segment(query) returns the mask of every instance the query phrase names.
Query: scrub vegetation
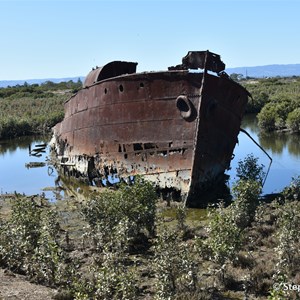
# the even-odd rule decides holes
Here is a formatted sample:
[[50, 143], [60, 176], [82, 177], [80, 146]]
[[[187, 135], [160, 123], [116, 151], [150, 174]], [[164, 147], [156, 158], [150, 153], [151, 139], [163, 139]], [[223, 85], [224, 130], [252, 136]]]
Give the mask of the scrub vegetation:
[[87, 200], [82, 203], [73, 197], [69, 204], [65, 202], [49, 203], [41, 196], [28, 197], [19, 195], [1, 196], [0, 247], [0, 266], [13, 273], [22, 274], [31, 282], [50, 287], [53, 299], [235, 299], [298, 299], [300, 285], [299, 268], [300, 254], [298, 250], [300, 245], [299, 229], [300, 223], [300, 178], [295, 178], [287, 188], [272, 202], [260, 198], [261, 188], [262, 168], [253, 156], [249, 156], [239, 163], [238, 170], [239, 178], [233, 188], [233, 201], [226, 207], [222, 201], [208, 209], [207, 217], [191, 220], [187, 217], [188, 209], [181, 206], [181, 203], [173, 203], [171, 208], [158, 198], [154, 186], [138, 177], [133, 185], [120, 184], [115, 190], [109, 189], [99, 192], [91, 192]]
[[241, 80], [240, 83], [244, 85], [247, 90], [252, 94], [253, 100], [248, 103], [247, 112], [249, 112], [257, 114], [258, 122], [260, 128], [265, 131], [286, 130], [299, 133], [300, 131], [300, 77], [296, 77], [283, 78], [277, 77], [279, 78], [254, 79]]
[[[175, 299], [298, 299], [300, 291], [300, 238], [299, 234], [300, 218], [300, 177], [296, 178], [272, 201], [261, 197], [263, 175], [263, 167], [258, 165], [255, 157], [251, 155], [239, 162], [237, 172], [238, 179], [232, 189], [233, 202], [225, 204], [222, 200], [208, 208], [206, 217], [191, 221], [188, 217], [189, 210], [178, 203], [172, 203], [171, 207], [158, 198], [154, 186], [137, 177], [133, 185], [120, 184], [116, 189], [108, 188], [98, 192], [91, 192], [84, 202], [75, 198], [50, 204], [42, 195], [26, 196], [17, 194], [0, 196], [0, 267], [13, 278], [21, 275], [29, 281], [50, 289], [52, 299], [155, 299], [160, 300]], [[63, 102], [81, 86], [81, 82], [76, 83], [70, 82], [57, 84], [47, 82], [41, 85], [25, 85], [0, 89], [0, 139], [39, 133], [49, 133], [52, 126], [63, 119]], [[265, 131], [279, 130], [300, 131], [300, 78], [249, 79], [241, 82], [253, 94], [253, 101], [248, 104], [247, 111], [257, 113], [260, 127]]]
[[82, 85], [81, 80], [76, 83], [72, 81], [60, 83], [56, 84], [50, 81], [40, 84], [42, 85], [34, 84], [30, 85], [25, 83], [24, 85], [4, 88], [0, 88], [0, 139], [10, 138], [27, 135], [38, 134], [45, 134], [50, 133], [52, 127], [57, 123], [63, 119], [64, 115], [63, 108], [63, 104], [73, 92], [77, 91]]

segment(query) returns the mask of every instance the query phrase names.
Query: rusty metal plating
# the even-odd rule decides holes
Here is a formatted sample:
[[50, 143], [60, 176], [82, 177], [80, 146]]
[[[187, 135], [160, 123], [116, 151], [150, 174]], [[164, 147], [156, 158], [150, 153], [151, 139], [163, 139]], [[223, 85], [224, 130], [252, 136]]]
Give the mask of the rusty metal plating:
[[[83, 89], [65, 103], [65, 119], [54, 127], [54, 147], [61, 166], [66, 172], [88, 177], [93, 184], [102, 185], [104, 179], [109, 181], [116, 176], [122, 180], [129, 181], [137, 174], [153, 182], [160, 190], [171, 192], [174, 196], [201, 203], [203, 193], [215, 183], [229, 166], [246, 104], [248, 100], [248, 92], [221, 72], [226, 68], [219, 55], [206, 51], [190, 51], [183, 59], [181, 65], [170, 67], [168, 71], [136, 73], [136, 63], [116, 61], [91, 71], [86, 78]], [[204, 69], [204, 72], [192, 72], [188, 69]], [[211, 74], [207, 71], [217, 72], [219, 76]]]

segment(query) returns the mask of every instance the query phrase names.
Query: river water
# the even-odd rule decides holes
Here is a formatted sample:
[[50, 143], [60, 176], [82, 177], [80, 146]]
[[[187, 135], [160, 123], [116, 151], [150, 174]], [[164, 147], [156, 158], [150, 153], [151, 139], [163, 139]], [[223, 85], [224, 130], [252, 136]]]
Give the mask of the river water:
[[[48, 143], [51, 137], [23, 137], [10, 140], [0, 141], [0, 194], [17, 192], [29, 195], [45, 193], [46, 197], [52, 200], [63, 197], [56, 187], [57, 172], [52, 167], [48, 165], [49, 147], [38, 157], [30, 155], [30, 150], [34, 149], [38, 144]], [[291, 182], [292, 178], [300, 175], [300, 136], [283, 133], [275, 133], [268, 135], [264, 135], [260, 134], [255, 117], [250, 115], [246, 115], [243, 121], [242, 127], [266, 150], [273, 160], [270, 171], [264, 186], [263, 193], [279, 192]], [[246, 135], [241, 132], [238, 137], [239, 143], [236, 147], [234, 152], [235, 156], [231, 164], [231, 170], [226, 173], [230, 175], [230, 184], [232, 185], [235, 180], [235, 172], [239, 161], [244, 159], [249, 153], [259, 158], [258, 163], [265, 165], [264, 169], [266, 172], [270, 161], [266, 154]], [[43, 167], [34, 167], [30, 168], [26, 167], [26, 164], [34, 162], [45, 163]]]
[[[272, 158], [272, 162], [268, 176], [267, 176], [263, 190], [264, 194], [274, 193], [282, 191], [283, 188], [289, 185], [292, 179], [300, 175], [300, 135], [285, 133], [276, 133], [264, 134], [260, 132], [257, 124], [257, 120], [254, 115], [246, 115], [243, 120], [241, 127], [247, 131], [254, 139]], [[231, 170], [227, 172], [230, 176], [230, 182], [232, 183], [236, 180], [235, 176], [237, 167], [239, 161], [244, 159], [248, 154], [252, 154], [258, 158], [258, 165], [264, 164], [264, 171], [267, 172], [270, 160], [266, 154], [244, 133], [241, 131], [238, 137], [239, 142], [236, 146], [234, 152], [235, 157], [231, 164]]]
[[[50, 137], [21, 137], [16, 139], [0, 141], [0, 192], [1, 194], [18, 192], [22, 194], [31, 195], [44, 193], [47, 198], [52, 199], [57, 198], [57, 189], [55, 189], [55, 181], [58, 175], [55, 169], [48, 165], [49, 147], [46, 147], [45, 151], [37, 153], [38, 156], [30, 155], [30, 150], [36, 149], [36, 145], [48, 144]], [[38, 163], [45, 166], [29, 167], [31, 163]]]

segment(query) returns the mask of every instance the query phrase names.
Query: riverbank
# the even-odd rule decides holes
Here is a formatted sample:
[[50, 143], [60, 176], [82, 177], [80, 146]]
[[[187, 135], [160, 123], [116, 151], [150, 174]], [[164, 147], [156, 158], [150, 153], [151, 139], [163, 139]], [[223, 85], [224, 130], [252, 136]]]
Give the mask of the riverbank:
[[240, 82], [252, 95], [252, 101], [249, 101], [247, 108], [247, 112], [253, 113], [257, 114], [259, 127], [263, 131], [269, 132], [286, 130], [292, 133], [300, 133], [300, 77], [294, 76], [293, 77], [279, 78], [281, 77], [250, 80], [244, 80]]
[[19, 275], [5, 269], [0, 268], [0, 299], [3, 300], [9, 299], [22, 300], [50, 300], [54, 297], [57, 292], [56, 290], [29, 282], [24, 275]]
[[[246, 296], [250, 299], [279, 299], [295, 299], [299, 294], [294, 290], [283, 290], [283, 284], [300, 285], [299, 252], [300, 241], [298, 233], [300, 222], [299, 181], [284, 191], [282, 198], [268, 203], [261, 203], [254, 207], [255, 212], [251, 221], [247, 224], [240, 218], [243, 214], [245, 207], [234, 205], [210, 209], [200, 216], [195, 216], [173, 202], [169, 208], [159, 200], [152, 201], [154, 195], [149, 185], [142, 184], [132, 188], [123, 189], [121, 194], [116, 194], [112, 191], [105, 192], [105, 198], [92, 193], [86, 203], [75, 199], [51, 203], [38, 196], [25, 197], [11, 194], [8, 198], [1, 196], [1, 216], [0, 263], [2, 267], [0, 289], [4, 298], [14, 295], [15, 299], [37, 299], [41, 295], [45, 300], [56, 295], [54, 299], [166, 299], [240, 299]], [[247, 194], [243, 194], [242, 202], [236, 198], [237, 203], [243, 203]], [[248, 194], [254, 191], [250, 188]], [[36, 294], [31, 294], [34, 288]], [[29, 244], [24, 240], [31, 240]]]

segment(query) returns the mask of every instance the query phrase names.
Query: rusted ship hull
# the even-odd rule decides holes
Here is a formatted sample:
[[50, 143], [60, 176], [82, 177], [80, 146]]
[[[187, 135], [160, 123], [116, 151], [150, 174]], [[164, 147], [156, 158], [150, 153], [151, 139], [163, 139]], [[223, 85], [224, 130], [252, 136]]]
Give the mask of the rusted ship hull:
[[[101, 69], [92, 71], [87, 78], [83, 89], [65, 103], [65, 119], [54, 127], [54, 144], [61, 166], [71, 172], [87, 177], [97, 185], [113, 176], [126, 180], [138, 174], [153, 182], [162, 190], [172, 191], [188, 201], [202, 202], [201, 195], [229, 168], [241, 121], [248, 98], [247, 90], [225, 76], [216, 76], [208, 73], [206, 69], [211, 69], [217, 64], [213, 60], [210, 68], [206, 57], [201, 56], [204, 72], [190, 72], [187, 67], [181, 65], [164, 72], [135, 73], [132, 69], [125, 74], [109, 77], [114, 71], [109, 72], [101, 79]], [[116, 62], [111, 70], [118, 68]]]

